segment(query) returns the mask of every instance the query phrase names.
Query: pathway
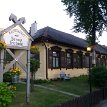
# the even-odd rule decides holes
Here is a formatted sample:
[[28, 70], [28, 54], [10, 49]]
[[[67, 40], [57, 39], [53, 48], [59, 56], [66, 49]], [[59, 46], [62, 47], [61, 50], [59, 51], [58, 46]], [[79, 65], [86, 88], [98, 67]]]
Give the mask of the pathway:
[[[34, 84], [36, 85], [33, 86], [35, 86], [46, 89], [52, 91], [57, 92], [70, 96], [76, 97], [80, 97], [81, 96], [73, 93], [72, 93], [60, 90], [48, 87], [41, 85]], [[27, 84], [24, 82], [20, 81], [20, 83]]]
[[48, 89], [48, 90], [57, 92], [67, 95], [77, 97], [78, 97], [80, 96], [73, 93], [71, 93], [64, 91], [55, 89], [41, 85], [34, 85], [41, 88]]

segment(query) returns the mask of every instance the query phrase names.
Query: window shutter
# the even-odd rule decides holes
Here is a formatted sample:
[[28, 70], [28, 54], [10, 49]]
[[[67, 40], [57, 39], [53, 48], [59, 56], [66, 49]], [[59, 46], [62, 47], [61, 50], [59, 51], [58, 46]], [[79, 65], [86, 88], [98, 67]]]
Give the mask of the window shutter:
[[73, 52], [71, 55], [71, 66], [73, 70]]
[[104, 55], [102, 58], [102, 64], [105, 68], [106, 64], [106, 57]]
[[83, 55], [83, 68], [87, 67], [86, 66], [86, 57], [87, 56]]
[[73, 66], [74, 68], [78, 68], [78, 64], [77, 57], [77, 53], [73, 53]]
[[61, 51], [61, 68], [65, 68], [66, 66], [65, 60], [66, 62], [65, 57], [65, 52], [63, 51]]
[[99, 59], [100, 58], [96, 57], [96, 67], [100, 66], [99, 65]]
[[48, 50], [48, 68], [52, 68], [52, 50]]
[[92, 67], [92, 56], [90, 56], [90, 67]]
[[101, 58], [100, 61], [100, 65], [103, 66], [103, 58]]

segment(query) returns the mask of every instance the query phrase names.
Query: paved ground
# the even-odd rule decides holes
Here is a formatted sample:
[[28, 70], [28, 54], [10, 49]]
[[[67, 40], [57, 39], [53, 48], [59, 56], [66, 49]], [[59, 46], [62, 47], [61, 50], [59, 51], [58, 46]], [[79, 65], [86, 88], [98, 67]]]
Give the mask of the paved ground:
[[101, 103], [96, 106], [97, 107], [107, 107], [107, 100], [103, 100], [105, 101], [99, 102]]

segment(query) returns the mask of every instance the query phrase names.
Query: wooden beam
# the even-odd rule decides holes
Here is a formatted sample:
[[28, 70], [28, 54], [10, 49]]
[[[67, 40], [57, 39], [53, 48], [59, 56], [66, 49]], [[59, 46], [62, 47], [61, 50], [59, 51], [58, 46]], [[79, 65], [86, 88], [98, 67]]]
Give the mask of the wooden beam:
[[26, 73], [27, 72], [27, 68], [23, 65], [19, 59], [25, 52], [26, 51], [22, 51], [17, 57], [12, 53], [10, 49], [6, 49], [7, 51], [14, 59], [15, 60], [11, 61], [11, 63], [6, 66], [4, 70], [4, 72], [7, 72], [16, 61]]

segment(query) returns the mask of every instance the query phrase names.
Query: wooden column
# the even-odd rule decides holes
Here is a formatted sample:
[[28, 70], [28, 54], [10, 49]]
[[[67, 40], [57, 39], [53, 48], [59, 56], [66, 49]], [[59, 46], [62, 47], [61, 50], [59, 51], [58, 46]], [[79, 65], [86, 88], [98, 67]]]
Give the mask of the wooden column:
[[26, 98], [26, 102], [29, 103], [30, 101], [30, 50], [28, 50], [27, 53], [27, 76], [26, 74], [27, 78], [26, 76], [27, 80], [27, 85]]
[[3, 70], [4, 58], [4, 49], [0, 51], [0, 82], [3, 82]]

